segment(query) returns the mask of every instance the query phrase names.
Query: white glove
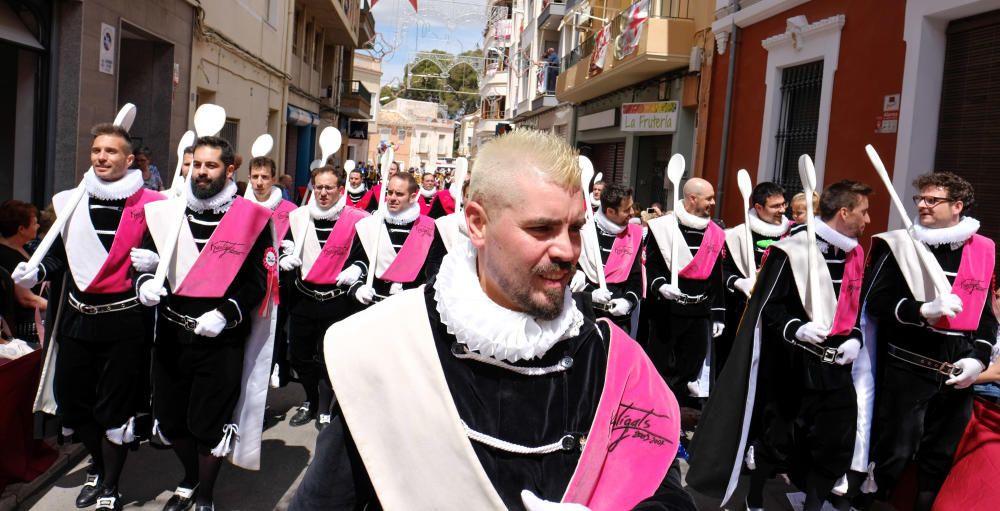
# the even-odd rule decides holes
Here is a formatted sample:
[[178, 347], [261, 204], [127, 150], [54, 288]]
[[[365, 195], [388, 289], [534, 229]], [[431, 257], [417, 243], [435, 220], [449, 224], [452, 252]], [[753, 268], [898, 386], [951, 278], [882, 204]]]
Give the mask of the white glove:
[[389, 295], [393, 295], [398, 293], [402, 291], [403, 289], [403, 284], [401, 283], [395, 282], [390, 285]]
[[664, 284], [657, 289], [661, 295], [668, 300], [676, 300], [684, 295], [679, 288], [670, 284]]
[[223, 314], [216, 309], [214, 309], [197, 317], [197, 324], [194, 330], [194, 334], [206, 337], [213, 338], [219, 335], [225, 327], [227, 322]]
[[290, 255], [294, 253], [295, 248], [295, 244], [293, 240], [286, 239], [281, 241], [280, 246], [282, 255]]
[[586, 288], [587, 280], [585, 273], [581, 270], [577, 270], [570, 282], [570, 291], [575, 293], [583, 291]]
[[27, 262], [19, 262], [11, 274], [11, 276], [15, 284], [23, 288], [31, 289], [38, 283], [39, 275], [39, 271], [38, 267], [29, 269]]
[[619, 298], [615, 299], [611, 299], [609, 303], [610, 307], [608, 312], [614, 316], [623, 316], [629, 314], [632, 308], [631, 303], [627, 299], [623, 298]]
[[820, 327], [812, 322], [807, 322], [799, 327], [795, 334], [796, 339], [802, 342], [814, 344], [820, 344], [824, 342], [829, 332], [829, 331]]
[[138, 248], [132, 248], [130, 252], [130, 256], [133, 267], [139, 272], [150, 273], [155, 271], [160, 259], [157, 253], [150, 250]]
[[564, 503], [542, 500], [529, 490], [522, 490], [521, 496], [524, 506], [527, 511], [590, 511], [589, 507], [574, 503]]
[[348, 286], [352, 285], [358, 281], [362, 274], [361, 268], [356, 265], [351, 265], [340, 272], [336, 279], [336, 286]]
[[733, 287], [742, 292], [748, 297], [750, 296], [752, 289], [753, 285], [753, 281], [749, 279], [745, 278], [737, 278], [733, 283]]
[[955, 362], [954, 365], [962, 370], [957, 376], [954, 376], [945, 382], [946, 385], [953, 385], [957, 389], [963, 389], [972, 385], [985, 368], [980, 361], [972, 358], [964, 358]]
[[839, 365], [848, 365], [853, 363], [857, 358], [859, 354], [861, 346], [860, 342], [856, 339], [851, 338], [847, 340], [838, 347], [835, 362]]
[[919, 311], [923, 317], [932, 322], [937, 320], [942, 316], [946, 316], [953, 318], [964, 309], [961, 300], [957, 295], [949, 294], [938, 296], [934, 300], [925, 303], [920, 306]]
[[165, 288], [161, 285], [157, 287], [153, 281], [156, 280], [151, 278], [139, 285], [138, 298], [143, 305], [150, 307], [158, 305], [161, 301], [161, 297], [166, 296], [167, 292]]
[[724, 330], [725, 326], [724, 322], [713, 322], [712, 329], [712, 337], [715, 338], [721, 336]]
[[610, 303], [612, 299], [612, 293], [608, 289], [600, 288], [596, 288], [591, 294], [593, 303], [595, 304], [606, 305]]
[[355, 293], [355, 297], [357, 301], [364, 305], [369, 305], [374, 301], [374, 297], [375, 293], [373, 288], [366, 285], [364, 285], [359, 287]]
[[301, 259], [297, 256], [293, 254], [287, 254], [289, 255], [284, 255], [279, 258], [279, 266], [280, 270], [285, 271], [290, 271], [295, 269], [299, 267], [302, 263]]

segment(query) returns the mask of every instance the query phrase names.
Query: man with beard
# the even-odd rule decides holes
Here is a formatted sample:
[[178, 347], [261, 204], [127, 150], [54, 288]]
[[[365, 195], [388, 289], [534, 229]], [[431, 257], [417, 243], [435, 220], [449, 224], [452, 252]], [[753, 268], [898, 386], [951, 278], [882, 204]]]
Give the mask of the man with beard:
[[[861, 183], [844, 180], [826, 187], [820, 199], [821, 216], [815, 220], [816, 246], [810, 248], [808, 232], [801, 232], [772, 244], [740, 323], [732, 353], [707, 404], [691, 446], [691, 467], [687, 481], [694, 489], [727, 502], [734, 491], [744, 465], [751, 471], [747, 508], [762, 510], [764, 483], [779, 469], [789, 472], [794, 484], [805, 492], [804, 511], [819, 511], [835, 486], [852, 465], [859, 409], [851, 366], [860, 354], [862, 335], [857, 324], [865, 255], [857, 240], [868, 223], [868, 196], [872, 189]], [[819, 274], [810, 276], [813, 267]]]
[[[968, 181], [950, 172], [937, 172], [921, 176], [913, 182], [918, 192], [913, 198], [919, 212], [910, 234], [902, 229], [875, 235], [864, 309], [868, 323], [865, 331], [878, 340], [875, 416], [872, 439], [872, 460], [880, 500], [890, 498], [905, 467], [915, 459], [917, 474], [916, 510], [929, 510], [951, 467], [953, 456], [971, 413], [973, 395], [970, 386], [989, 363], [997, 331], [997, 321], [989, 309], [995, 260], [994, 241], [976, 233], [981, 224], [967, 213], [974, 202], [974, 190]], [[924, 266], [917, 254], [915, 243], [922, 243], [932, 256], [933, 269]], [[950, 284], [950, 293], [938, 294], [932, 281]]]
[[[592, 239], [588, 235], [591, 231], [583, 231], [583, 248], [575, 275], [569, 287], [574, 292], [586, 291], [590, 293], [598, 317], [606, 317], [625, 330], [630, 330], [631, 313], [637, 306], [642, 292], [642, 267], [640, 254], [642, 245], [642, 227], [629, 221], [633, 204], [632, 191], [612, 182], [603, 188], [601, 207], [594, 216], [597, 239]], [[604, 271], [607, 288], [600, 288], [597, 271]], [[601, 266], [596, 265], [592, 255], [600, 253]]]
[[[275, 243], [290, 244], [290, 241], [285, 242], [289, 229], [289, 214], [296, 209], [295, 203], [285, 200], [281, 189], [276, 184], [276, 163], [268, 156], [259, 156], [251, 159], [249, 165], [250, 169], [249, 184], [244, 195], [245, 198], [272, 211], [272, 221]], [[287, 300], [290, 296], [288, 286], [284, 285], [278, 287], [281, 299], [276, 307], [275, 335], [272, 380], [275, 387], [287, 378], [288, 368], [286, 363], [287, 341], [285, 330], [287, 318]]]
[[369, 202], [371, 199], [371, 195], [368, 191], [363, 178], [363, 169], [357, 167], [349, 172], [348, 181], [346, 187], [346, 205], [367, 211]]
[[[317, 419], [317, 427], [322, 428], [330, 423], [330, 405], [333, 397], [323, 357], [322, 337], [330, 325], [345, 318], [357, 309], [357, 304], [348, 297], [351, 287], [358, 285], [367, 267], [360, 244], [353, 243], [356, 234], [355, 225], [361, 219], [370, 216], [365, 211], [347, 206], [347, 196], [343, 192], [344, 171], [330, 166], [323, 166], [314, 170], [312, 175], [313, 201], [291, 213], [290, 239], [279, 262], [282, 271], [289, 272], [300, 269], [291, 276], [294, 283], [289, 308], [290, 315], [289, 330], [291, 368], [305, 390], [306, 400], [288, 423], [296, 428]], [[302, 245], [301, 258], [295, 254], [295, 245]]]
[[[688, 383], [696, 378], [708, 353], [711, 339], [722, 334], [725, 317], [722, 263], [721, 255], [724, 243], [724, 231], [709, 218], [715, 202], [714, 190], [711, 184], [700, 178], [691, 178], [683, 186], [683, 202], [675, 205], [672, 213], [649, 221], [647, 225], [652, 236], [648, 238], [647, 255], [647, 271], [652, 319], [649, 346], [651, 357], [675, 394], [686, 397], [689, 393]], [[679, 276], [677, 287], [671, 284], [671, 245], [679, 242], [678, 258]]]
[[[196, 141], [191, 171], [191, 188], [185, 199], [186, 205], [172, 261], [166, 273], [170, 293], [152, 278], [140, 284], [140, 298], [145, 305], [160, 305], [152, 368], [154, 431], [164, 443], [172, 446], [184, 469], [183, 478], [164, 509], [168, 511], [187, 510], [193, 503], [197, 511], [212, 510], [214, 488], [223, 457], [232, 453], [233, 464], [253, 470], [259, 468], [260, 439], [272, 348], [270, 332], [252, 323], [263, 320], [271, 305], [264, 299], [276, 280], [277, 259], [269, 227], [272, 211], [236, 195], [236, 186], [231, 179], [235, 170], [233, 149], [227, 140], [216, 137], [201, 137]], [[146, 206], [150, 229], [157, 247], [164, 247], [176, 232], [176, 205], [171, 202], [162, 207]]]
[[640, 348], [612, 323], [593, 321], [584, 293], [579, 304], [567, 288], [580, 252], [580, 230], [586, 220], [577, 155], [566, 143], [549, 133], [523, 130], [499, 137], [482, 148], [476, 160], [465, 213], [470, 234], [467, 248], [448, 253], [436, 278], [424, 288], [406, 291], [332, 326], [326, 338], [327, 361], [338, 400], [332, 424], [319, 434], [316, 453], [290, 506], [293, 511], [372, 508], [401, 509], [549, 510], [630, 509], [694, 510], [693, 502], [680, 486], [679, 472], [671, 469], [679, 433], [676, 402]]
[[359, 221], [356, 226], [358, 240], [354, 241], [362, 246], [367, 260], [373, 261], [369, 269], [375, 277], [371, 286], [361, 285], [351, 290], [357, 301], [366, 306], [383, 299], [402, 290], [418, 287], [425, 282], [428, 272], [428, 256], [431, 246], [439, 237], [433, 220], [420, 213], [420, 207], [416, 204], [418, 184], [410, 173], [398, 173], [389, 179], [385, 198], [386, 204], [384, 220], [380, 221], [382, 215], [375, 215]]
[[746, 226], [742, 224], [725, 230], [727, 255], [724, 261], [723, 268], [726, 296], [726, 323], [723, 333], [715, 342], [712, 371], [716, 376], [722, 372], [753, 283], [750, 277], [760, 266], [764, 254], [770, 245], [788, 234], [790, 222], [784, 215], [787, 204], [784, 197], [784, 189], [778, 184], [771, 182], [761, 182], [756, 185], [751, 194], [751, 203], [752, 207], [749, 211], [749, 223], [752, 239], [749, 243], [753, 248], [754, 259], [752, 268], [746, 260]]
[[148, 403], [148, 386], [142, 384], [149, 358], [148, 332], [152, 327], [151, 317], [139, 304], [134, 271], [153, 271], [159, 259], [148, 238], [143, 206], [165, 198], [160, 193], [144, 189], [141, 170], [128, 168], [132, 162], [131, 138], [122, 127], [101, 123], [92, 129], [93, 139], [90, 156], [93, 169], [84, 174], [83, 183], [86, 193], [72, 212], [64, 210], [74, 190], [62, 191], [53, 197], [54, 209], [61, 215], [71, 215], [64, 230], [37, 268], [30, 268], [27, 262], [18, 263], [11, 275], [15, 283], [30, 290], [38, 281], [64, 282], [46, 367], [54, 367], [54, 373], [45, 372], [35, 405], [36, 411], [59, 414], [65, 432], [82, 442], [93, 460], [75, 505], [81, 508], [97, 504], [100, 510], [117, 510], [123, 507], [117, 485], [126, 460], [128, 445], [136, 441], [136, 416]]

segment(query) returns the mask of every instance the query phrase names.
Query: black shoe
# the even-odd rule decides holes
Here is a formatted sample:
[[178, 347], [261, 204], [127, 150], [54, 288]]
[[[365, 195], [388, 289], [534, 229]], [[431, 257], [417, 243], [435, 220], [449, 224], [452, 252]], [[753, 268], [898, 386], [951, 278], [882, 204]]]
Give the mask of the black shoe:
[[162, 511], [186, 511], [194, 505], [194, 500], [196, 493], [196, 488], [186, 488], [178, 486], [174, 493], [167, 502]]
[[96, 499], [97, 506], [95, 511], [121, 511], [123, 507], [120, 494], [114, 489], [105, 488], [101, 490], [100, 496]]
[[76, 499], [75, 504], [77, 508], [84, 508], [89, 507], [95, 504], [100, 493], [100, 477], [96, 474], [91, 474], [87, 473], [86, 480]]
[[315, 417], [315, 413], [309, 410], [309, 403], [307, 402], [302, 404], [296, 413], [289, 421], [289, 425], [293, 427], [297, 427], [310, 423]]

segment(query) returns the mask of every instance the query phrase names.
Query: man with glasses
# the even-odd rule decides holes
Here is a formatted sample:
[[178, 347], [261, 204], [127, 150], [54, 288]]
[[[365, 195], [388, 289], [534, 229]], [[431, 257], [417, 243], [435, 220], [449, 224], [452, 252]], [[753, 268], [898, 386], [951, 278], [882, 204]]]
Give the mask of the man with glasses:
[[357, 301], [366, 306], [383, 299], [402, 290], [418, 287], [426, 281], [428, 270], [428, 254], [434, 241], [441, 242], [433, 219], [420, 213], [420, 206], [416, 203], [419, 186], [412, 174], [400, 172], [391, 176], [386, 186], [384, 217], [377, 215], [359, 221], [356, 225], [358, 242], [363, 247], [367, 260], [374, 261], [369, 270], [375, 272], [372, 285], [361, 285], [351, 291]]
[[[330, 423], [330, 408], [333, 396], [323, 357], [322, 345], [323, 335], [329, 326], [355, 312], [358, 307], [349, 297], [350, 288], [361, 285], [367, 265], [359, 244], [354, 242], [357, 221], [370, 216], [364, 210], [347, 206], [344, 170], [327, 165], [316, 169], [312, 174], [313, 198], [308, 205], [300, 207], [289, 215], [290, 227], [279, 264], [284, 273], [299, 269], [288, 281], [293, 282], [289, 307], [289, 351], [291, 367], [295, 376], [305, 389], [306, 400], [288, 423], [295, 428], [317, 419], [316, 426], [321, 429]], [[295, 249], [301, 244], [301, 252]]]
[[[760, 266], [765, 252], [769, 246], [788, 234], [791, 223], [784, 214], [787, 207], [783, 188], [774, 182], [761, 182], [756, 185], [751, 194], [751, 208], [749, 212], [749, 224], [752, 240], [747, 241], [745, 224], [741, 224], [726, 230], [726, 248], [728, 253], [723, 265], [725, 284], [726, 308], [732, 314], [727, 314], [726, 325], [722, 335], [715, 342], [712, 371], [717, 375], [723, 368], [734, 338], [740, 319], [753, 285], [752, 275]], [[745, 245], [751, 243], [754, 256], [753, 267], [747, 265]]]
[[[901, 229], [874, 236], [863, 310], [870, 320], [870, 338], [882, 341], [878, 365], [872, 455], [878, 499], [889, 499], [905, 467], [915, 458], [917, 467], [917, 496], [914, 510], [929, 510], [951, 466], [954, 453], [970, 416], [973, 397], [971, 385], [988, 364], [997, 333], [997, 321], [989, 308], [995, 257], [994, 241], [977, 234], [981, 223], [967, 214], [974, 201], [974, 190], [968, 181], [947, 171], [923, 175], [913, 182], [919, 193], [913, 198], [919, 212], [909, 233]], [[932, 284], [934, 277], [947, 279], [951, 291], [939, 295]], [[914, 243], [922, 243], [933, 257], [922, 261]]]

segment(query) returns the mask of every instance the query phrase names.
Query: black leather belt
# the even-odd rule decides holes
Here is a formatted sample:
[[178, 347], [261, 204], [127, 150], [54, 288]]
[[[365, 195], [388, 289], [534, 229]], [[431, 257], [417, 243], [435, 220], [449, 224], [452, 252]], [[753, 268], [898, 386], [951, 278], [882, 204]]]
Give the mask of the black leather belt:
[[317, 291], [309, 288], [299, 279], [295, 279], [295, 285], [297, 289], [307, 296], [317, 301], [328, 301], [343, 295], [348, 291], [338, 288], [328, 291]]
[[888, 347], [888, 354], [900, 360], [919, 367], [950, 378], [961, 374], [962, 370], [951, 363], [935, 360], [904, 349], [890, 343]]
[[[194, 333], [198, 323], [197, 318], [178, 313], [167, 307], [160, 308], [160, 310], [164, 318], [172, 322], [193, 333]], [[237, 323], [235, 322], [230, 322], [224, 328], [229, 329], [235, 327]]]
[[809, 343], [794, 341], [794, 345], [819, 358], [822, 363], [832, 364], [836, 364], [837, 348], [820, 346]]
[[690, 305], [699, 304], [707, 300], [708, 298], [707, 294], [695, 295], [691, 295], [681, 294], [674, 302], [683, 305]]
[[82, 314], [94, 315], [121, 311], [133, 308], [139, 305], [139, 300], [135, 297], [120, 301], [106, 304], [96, 305], [86, 304], [76, 299], [72, 292], [68, 294], [67, 301], [71, 306]]

